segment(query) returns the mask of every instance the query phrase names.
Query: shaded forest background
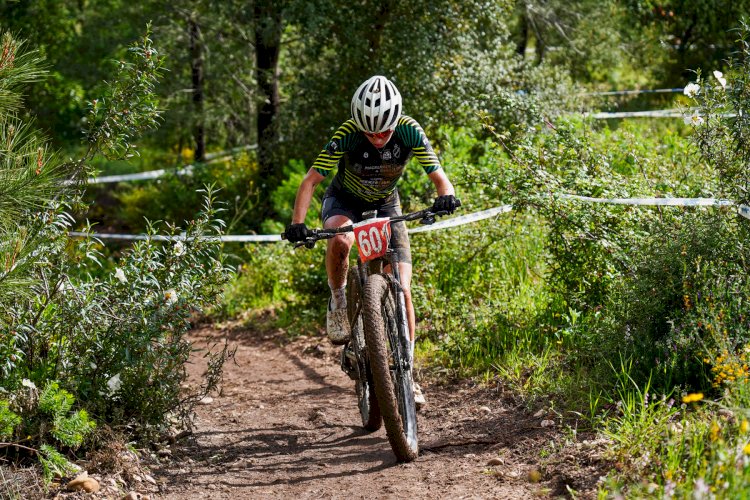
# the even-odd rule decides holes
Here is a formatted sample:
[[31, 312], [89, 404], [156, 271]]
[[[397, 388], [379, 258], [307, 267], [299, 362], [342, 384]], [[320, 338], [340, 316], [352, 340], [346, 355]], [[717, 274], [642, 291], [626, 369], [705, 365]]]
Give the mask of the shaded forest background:
[[[681, 87], [694, 69], [720, 67], [732, 54], [736, 23], [750, 9], [745, 2], [562, 1], [389, 1], [344, 3], [323, 1], [145, 1], [136, 3], [110, 0], [0, 1], [1, 25], [39, 50], [46, 60], [51, 76], [27, 89], [27, 112], [63, 151], [79, 146], [88, 103], [97, 97], [130, 43], [141, 35], [147, 22], [152, 22], [154, 44], [165, 58], [166, 71], [158, 87], [164, 123], [138, 143], [144, 156], [139, 166], [120, 166], [119, 171], [160, 168], [185, 162], [202, 162], [207, 152], [257, 144], [257, 165], [251, 165], [242, 180], [256, 196], [246, 198], [244, 230], [279, 230], [268, 218], [284, 219], [286, 214], [272, 203], [273, 193], [289, 176], [310, 163], [335, 127], [347, 117], [351, 90], [370, 75], [382, 73], [393, 79], [405, 97], [406, 108], [433, 136], [438, 126], [467, 127], [481, 134], [480, 112], [505, 129], [519, 128], [567, 109], [584, 93], [596, 89]], [[107, 165], [104, 173], [118, 173], [118, 165]], [[155, 215], [143, 206], [138, 215]]]

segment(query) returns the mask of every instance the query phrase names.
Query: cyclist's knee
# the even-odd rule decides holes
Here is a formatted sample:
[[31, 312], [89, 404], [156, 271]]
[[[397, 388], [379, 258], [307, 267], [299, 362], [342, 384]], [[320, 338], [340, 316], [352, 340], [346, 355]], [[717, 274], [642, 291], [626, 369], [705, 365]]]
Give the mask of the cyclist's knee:
[[349, 252], [353, 243], [353, 238], [346, 234], [340, 234], [330, 239], [328, 247], [329, 251], [334, 253], [337, 257], [344, 258], [348, 258]]

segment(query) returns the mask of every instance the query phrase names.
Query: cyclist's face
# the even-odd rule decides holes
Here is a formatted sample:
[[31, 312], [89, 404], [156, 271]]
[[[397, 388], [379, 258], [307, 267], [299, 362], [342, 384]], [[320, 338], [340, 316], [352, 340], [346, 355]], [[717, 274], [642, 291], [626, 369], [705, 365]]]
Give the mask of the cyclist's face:
[[389, 130], [384, 132], [376, 133], [364, 133], [367, 138], [371, 143], [371, 144], [377, 148], [381, 148], [387, 144], [391, 138], [394, 130]]

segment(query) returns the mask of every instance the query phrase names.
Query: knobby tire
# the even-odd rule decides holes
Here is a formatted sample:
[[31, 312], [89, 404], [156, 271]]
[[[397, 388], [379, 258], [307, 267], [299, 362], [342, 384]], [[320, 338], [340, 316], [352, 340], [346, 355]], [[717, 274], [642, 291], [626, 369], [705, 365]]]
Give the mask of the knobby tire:
[[358, 363], [357, 370], [360, 378], [355, 381], [355, 390], [363, 426], [367, 431], [374, 432], [381, 428], [382, 420], [377, 398], [374, 388], [371, 371], [369, 366], [363, 329], [362, 310], [362, 290], [360, 274], [358, 267], [352, 267], [348, 273], [347, 302], [348, 313], [352, 331], [351, 347], [355, 354]]
[[394, 453], [399, 461], [406, 462], [412, 461], [418, 456], [417, 425], [412, 384], [411, 369], [398, 369], [402, 356], [408, 356], [406, 344], [400, 345], [398, 331], [397, 308], [398, 302], [388, 277], [382, 274], [370, 275], [364, 288], [363, 319], [364, 332], [375, 391], [388, 438]]

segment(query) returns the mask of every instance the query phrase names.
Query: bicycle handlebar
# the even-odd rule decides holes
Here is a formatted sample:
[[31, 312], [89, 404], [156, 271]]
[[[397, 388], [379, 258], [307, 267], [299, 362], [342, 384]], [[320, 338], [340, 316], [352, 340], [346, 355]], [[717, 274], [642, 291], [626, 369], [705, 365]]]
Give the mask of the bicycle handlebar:
[[[353, 231], [353, 224], [336, 228], [322, 229], [310, 229], [310, 236], [306, 237], [305, 241], [297, 242], [293, 245], [297, 248], [304, 245], [308, 248], [313, 248], [316, 241], [324, 239], [329, 239], [339, 234]], [[429, 225], [435, 223], [435, 217], [449, 215], [448, 211], [441, 211], [433, 212], [431, 208], [388, 218], [390, 222], [411, 221], [419, 219], [421, 225]], [[286, 233], [281, 233], [282, 240], [286, 240]], [[461, 206], [461, 202], [457, 199], [457, 208]]]

